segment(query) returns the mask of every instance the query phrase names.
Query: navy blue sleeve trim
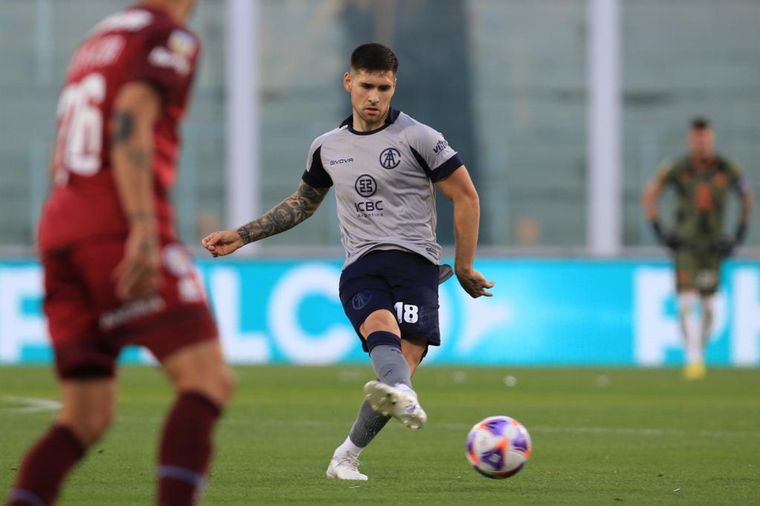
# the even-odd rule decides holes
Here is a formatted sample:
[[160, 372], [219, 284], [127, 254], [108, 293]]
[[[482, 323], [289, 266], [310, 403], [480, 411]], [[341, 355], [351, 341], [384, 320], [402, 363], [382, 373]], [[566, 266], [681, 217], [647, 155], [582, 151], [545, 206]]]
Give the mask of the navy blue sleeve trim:
[[329, 174], [325, 170], [322, 164], [321, 157], [321, 146], [314, 151], [310, 167], [302, 174], [302, 180], [306, 183], [315, 188], [328, 188], [333, 186], [333, 182]]
[[428, 177], [432, 179], [433, 174], [431, 169], [422, 155], [418, 152], [411, 146], [410, 148], [416, 160]]
[[455, 154], [436, 169], [431, 169], [422, 155], [413, 148], [410, 148], [416, 160], [425, 172], [428, 177], [434, 182], [441, 181], [453, 173], [457, 169], [464, 164], [459, 154]]
[[437, 168], [434, 171], [430, 179], [434, 182], [438, 182], [448, 177], [449, 176], [460, 167], [464, 165], [464, 163], [459, 154], [454, 154], [453, 156]]

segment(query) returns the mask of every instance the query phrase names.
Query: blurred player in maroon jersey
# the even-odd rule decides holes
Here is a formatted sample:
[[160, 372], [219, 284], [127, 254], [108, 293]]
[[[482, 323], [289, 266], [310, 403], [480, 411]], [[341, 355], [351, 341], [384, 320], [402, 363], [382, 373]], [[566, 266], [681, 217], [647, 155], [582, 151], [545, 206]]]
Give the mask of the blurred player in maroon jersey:
[[179, 146], [178, 125], [185, 111], [199, 50], [199, 40], [183, 25], [196, 0], [145, 0], [103, 20], [90, 31], [73, 56], [59, 100], [56, 144], [51, 165], [53, 188], [43, 211], [39, 233], [39, 247], [45, 275], [45, 310], [51, 335], [63, 405], [53, 425], [26, 454], [7, 505], [49, 505], [55, 503], [64, 478], [111, 423], [116, 399], [115, 362], [124, 345], [143, 345], [157, 358], [175, 388], [177, 397], [165, 421], [159, 449], [157, 502], [161, 505], [193, 505], [203, 484], [211, 457], [213, 429], [234, 388], [230, 370], [224, 362], [216, 328], [199, 280], [186, 250], [177, 240], [167, 193], [175, 177]]

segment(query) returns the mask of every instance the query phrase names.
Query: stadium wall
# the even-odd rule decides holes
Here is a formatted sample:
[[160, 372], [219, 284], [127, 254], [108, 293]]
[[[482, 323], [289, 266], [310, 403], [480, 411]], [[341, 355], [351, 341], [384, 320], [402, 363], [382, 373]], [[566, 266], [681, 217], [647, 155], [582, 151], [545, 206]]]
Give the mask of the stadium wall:
[[[668, 366], [681, 364], [672, 270], [664, 260], [487, 259], [477, 266], [496, 282], [494, 298], [471, 300], [452, 279], [440, 289], [442, 347], [432, 348], [428, 360], [437, 364], [588, 366]], [[354, 333], [343, 314], [337, 294], [340, 260], [258, 260], [249, 261], [205, 260], [197, 264], [218, 319], [229, 359], [235, 363], [322, 364], [366, 362]], [[41, 309], [41, 270], [34, 260], [0, 260], [0, 364], [48, 363], [51, 359]], [[709, 364], [729, 366], [760, 366], [760, 265], [736, 260], [725, 265], [715, 329], [707, 354]], [[122, 358], [128, 362], [150, 362], [148, 355], [136, 349], [127, 349]]]

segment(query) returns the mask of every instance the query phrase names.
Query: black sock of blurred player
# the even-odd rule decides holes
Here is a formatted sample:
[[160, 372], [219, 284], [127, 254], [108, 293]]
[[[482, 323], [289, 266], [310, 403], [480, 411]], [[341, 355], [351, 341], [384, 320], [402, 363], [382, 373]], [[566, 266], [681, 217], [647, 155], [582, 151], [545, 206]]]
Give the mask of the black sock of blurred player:
[[27, 453], [23, 461], [15, 486], [12, 490], [7, 502], [7, 506], [25, 506], [37, 504], [49, 505], [55, 503], [62, 483], [69, 472], [85, 454], [86, 447], [69, 428], [63, 425], [54, 425], [49, 430]]
[[163, 506], [183, 506], [195, 504], [196, 495], [202, 490], [213, 449], [212, 442], [212, 432], [221, 413], [221, 408], [201, 393], [187, 392], [179, 396], [165, 421], [160, 448], [158, 475], [159, 485], [158, 505]]

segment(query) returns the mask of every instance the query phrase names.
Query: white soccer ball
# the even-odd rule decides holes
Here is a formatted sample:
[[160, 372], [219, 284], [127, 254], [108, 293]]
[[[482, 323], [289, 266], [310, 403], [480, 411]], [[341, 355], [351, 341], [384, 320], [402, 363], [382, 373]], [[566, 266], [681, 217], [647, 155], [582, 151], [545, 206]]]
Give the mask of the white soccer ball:
[[497, 479], [507, 478], [514, 475], [520, 471], [530, 457], [532, 449], [531, 437], [525, 427], [519, 421], [507, 416], [491, 416], [475, 424], [468, 434], [466, 442], [466, 456], [473, 468], [479, 473], [487, 477]]

